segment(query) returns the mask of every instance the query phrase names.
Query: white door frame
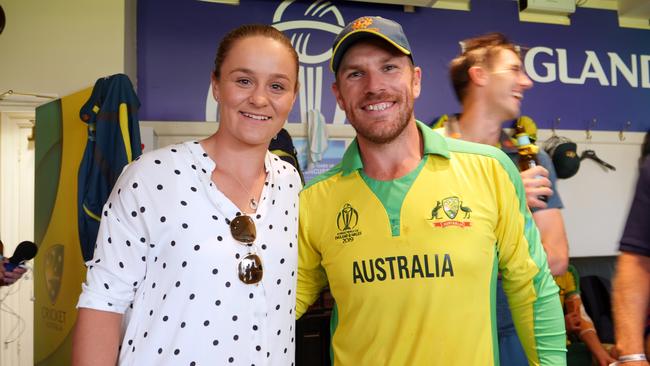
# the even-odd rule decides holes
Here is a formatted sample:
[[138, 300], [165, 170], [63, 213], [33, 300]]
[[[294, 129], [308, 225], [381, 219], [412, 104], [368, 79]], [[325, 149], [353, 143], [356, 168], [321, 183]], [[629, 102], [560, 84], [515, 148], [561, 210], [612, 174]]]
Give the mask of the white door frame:
[[[26, 240], [34, 241], [34, 189], [35, 163], [33, 133], [35, 114], [34, 110], [21, 108], [17, 111], [8, 111], [0, 107], [0, 237], [4, 244], [4, 255], [10, 257], [19, 242]], [[33, 365], [33, 313], [34, 305], [33, 276], [30, 269], [15, 285], [0, 288], [0, 365], [24, 366]], [[32, 268], [32, 263], [28, 262], [28, 267]]]

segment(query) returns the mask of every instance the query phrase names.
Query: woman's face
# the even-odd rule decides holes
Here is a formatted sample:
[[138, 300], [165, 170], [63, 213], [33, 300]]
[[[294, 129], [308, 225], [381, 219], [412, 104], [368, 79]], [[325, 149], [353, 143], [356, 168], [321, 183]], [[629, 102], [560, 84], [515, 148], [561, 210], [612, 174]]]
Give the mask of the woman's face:
[[246, 145], [268, 145], [271, 140], [283, 126], [296, 98], [296, 64], [291, 52], [285, 45], [271, 38], [260, 36], [249, 36], [236, 41], [228, 52], [220, 70], [220, 79], [212, 78], [213, 95], [218, 100], [220, 111], [220, 129]]

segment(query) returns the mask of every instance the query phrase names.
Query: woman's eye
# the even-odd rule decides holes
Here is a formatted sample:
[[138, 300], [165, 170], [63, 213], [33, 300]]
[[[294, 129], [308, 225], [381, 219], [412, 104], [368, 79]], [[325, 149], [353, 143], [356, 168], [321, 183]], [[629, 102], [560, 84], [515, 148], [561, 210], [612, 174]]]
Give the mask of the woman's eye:
[[251, 81], [248, 79], [238, 79], [236, 82], [241, 85], [242, 85], [246, 86], [251, 84]]
[[284, 85], [277, 83], [273, 83], [271, 86], [272, 89], [275, 90], [280, 91], [285, 90], [285, 89]]

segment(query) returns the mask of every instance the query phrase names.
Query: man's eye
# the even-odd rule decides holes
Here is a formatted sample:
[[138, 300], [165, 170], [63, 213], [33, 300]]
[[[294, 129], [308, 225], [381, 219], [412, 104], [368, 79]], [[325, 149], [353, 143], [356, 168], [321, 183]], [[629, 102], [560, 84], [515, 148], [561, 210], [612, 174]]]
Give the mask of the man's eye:
[[384, 71], [389, 71], [393, 70], [397, 68], [395, 65], [387, 65], [385, 66], [384, 67]]
[[357, 78], [361, 76], [362, 74], [361, 72], [357, 71], [353, 71], [349, 73], [347, 77], [350, 78]]

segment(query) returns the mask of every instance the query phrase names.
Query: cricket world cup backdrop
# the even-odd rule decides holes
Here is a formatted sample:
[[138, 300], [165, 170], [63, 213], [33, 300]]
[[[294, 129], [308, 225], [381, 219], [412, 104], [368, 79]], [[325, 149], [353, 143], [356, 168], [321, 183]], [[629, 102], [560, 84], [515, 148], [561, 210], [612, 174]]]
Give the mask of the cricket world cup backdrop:
[[291, 40], [300, 57], [300, 94], [288, 122], [306, 122], [307, 113], [312, 110], [321, 111], [328, 123], [345, 124], [345, 116], [337, 107], [330, 90], [334, 77], [328, 67], [333, 39], [346, 23], [365, 15], [378, 15], [401, 23], [411, 43], [415, 62], [423, 71], [422, 93], [415, 106], [417, 118], [430, 123], [436, 116], [459, 111], [448, 77], [447, 68], [449, 61], [459, 53], [459, 40], [492, 31], [503, 32], [516, 42], [529, 48], [524, 60], [526, 71], [536, 84], [525, 96], [522, 113], [533, 117], [541, 128], [550, 128], [555, 118], [561, 118], [560, 129], [586, 129], [619, 131], [629, 120], [631, 132], [650, 130], [650, 30], [619, 28], [616, 11], [580, 8], [571, 17], [571, 26], [519, 22], [517, 2], [509, 0], [483, 0], [471, 2], [472, 11], [460, 11], [418, 8], [412, 13], [405, 13], [402, 6], [319, 0], [241, 0], [238, 6], [225, 5], [195, 0], [140, 0], [138, 6], [138, 92], [142, 105], [140, 112], [141, 120], [208, 121], [216, 119], [217, 106], [209, 93], [209, 79], [218, 42], [230, 29], [245, 23], [269, 23], [284, 32]]
[[86, 271], [79, 246], [79, 238], [77, 226], [77, 173], [87, 138], [87, 127], [79, 117], [79, 111], [90, 95], [91, 87], [81, 91], [46, 104], [36, 109], [35, 186], [35, 242], [39, 244], [39, 255], [35, 257], [34, 282], [35, 303], [34, 308], [34, 363], [38, 366], [50, 366], [69, 365], [71, 361], [71, 346], [72, 332], [77, 316], [76, 305]]

